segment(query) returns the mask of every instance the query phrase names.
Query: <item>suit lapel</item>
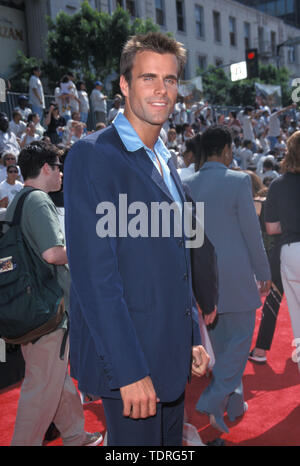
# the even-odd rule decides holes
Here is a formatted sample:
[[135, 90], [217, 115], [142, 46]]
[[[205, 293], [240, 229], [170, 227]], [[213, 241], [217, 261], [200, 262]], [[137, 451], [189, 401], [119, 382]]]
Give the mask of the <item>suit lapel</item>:
[[172, 159], [169, 159], [168, 164], [169, 170], [170, 168], [171, 175], [176, 185], [178, 191], [181, 197], [183, 202], [185, 202], [185, 195], [180, 178], [173, 162]]
[[146, 175], [152, 179], [152, 180], [167, 197], [173, 202], [175, 201], [172, 196], [169, 191], [169, 190], [162, 177], [148, 156], [145, 150], [142, 148], [135, 152], [134, 153], [137, 165]]

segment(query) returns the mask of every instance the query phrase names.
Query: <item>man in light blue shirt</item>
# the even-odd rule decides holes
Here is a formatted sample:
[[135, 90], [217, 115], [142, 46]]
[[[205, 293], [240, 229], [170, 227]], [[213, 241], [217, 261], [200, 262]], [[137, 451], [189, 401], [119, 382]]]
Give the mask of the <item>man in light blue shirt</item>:
[[[180, 207], [185, 202], [185, 195], [169, 153], [159, 136], [163, 124], [173, 110], [177, 98], [178, 80], [185, 61], [185, 51], [177, 41], [158, 32], [130, 38], [123, 48], [120, 66], [120, 88], [125, 100], [124, 114], [119, 114], [112, 124], [100, 132], [95, 132], [73, 145], [68, 155], [64, 169], [64, 185], [66, 238], [72, 282], [71, 296], [72, 306], [70, 331], [72, 372], [78, 380], [79, 390], [102, 398], [106, 419], [108, 446], [182, 445], [185, 385], [192, 373], [198, 376], [205, 374], [209, 358], [201, 343], [197, 310], [192, 288], [190, 250], [186, 249], [184, 233], [179, 237], [172, 231], [168, 236], [152, 235], [110, 234], [109, 229], [99, 234], [97, 228], [99, 217], [108, 206], [112, 206], [113, 216], [120, 228], [122, 212], [115, 210], [122, 194], [128, 199], [129, 206], [136, 204], [147, 206], [165, 203], [169, 208], [175, 201]], [[84, 219], [78, 223], [81, 209], [84, 208]], [[75, 189], [81, 179], [81, 190]]]
[[122, 113], [119, 113], [113, 123], [127, 150], [134, 152], [141, 148], [144, 148], [149, 157], [161, 175], [172, 197], [181, 210], [182, 208], [182, 201], [175, 183], [172, 177], [168, 163], [171, 158], [170, 153], [159, 136], [155, 143], [153, 150], [146, 146], [145, 145], [127, 119]]

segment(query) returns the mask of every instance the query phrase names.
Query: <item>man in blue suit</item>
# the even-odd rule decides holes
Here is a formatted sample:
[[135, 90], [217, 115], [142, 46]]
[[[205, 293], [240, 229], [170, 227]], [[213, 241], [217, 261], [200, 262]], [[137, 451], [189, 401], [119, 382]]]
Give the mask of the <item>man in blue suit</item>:
[[72, 375], [78, 379], [80, 391], [101, 396], [105, 412], [109, 445], [181, 445], [183, 420], [184, 389], [191, 372], [199, 376], [205, 373], [209, 358], [201, 343], [191, 277], [190, 252], [186, 247], [185, 234], [178, 236], [172, 227], [168, 236], [162, 234], [163, 226], [153, 225], [151, 206], [163, 203], [168, 206], [175, 203], [180, 214], [184, 206], [185, 194], [169, 153], [159, 137], [161, 127], [172, 111], [177, 97], [178, 78], [185, 63], [185, 51], [179, 43], [159, 33], [151, 33], [144, 36], [134, 36], [125, 45], [122, 53], [120, 87], [125, 99], [125, 112], [117, 116], [112, 125], [81, 140], [72, 147], [66, 160], [64, 172], [65, 219], [67, 249], [72, 281], [71, 290], [70, 339]]
[[256, 214], [252, 197], [251, 181], [249, 175], [240, 171], [227, 169], [232, 161], [232, 138], [229, 128], [217, 126], [208, 129], [202, 134], [199, 153], [205, 162], [198, 172], [185, 180], [195, 202], [202, 200], [205, 206], [205, 231], [216, 250], [219, 282], [218, 315], [209, 332], [216, 359], [211, 382], [201, 395], [197, 405], [197, 410], [209, 414], [211, 425], [224, 432], [228, 432], [228, 428], [223, 419], [226, 410], [231, 421], [244, 414], [247, 408], [243, 395], [242, 378], [248, 357], [255, 323], [255, 311], [261, 304], [258, 286], [262, 292], [267, 292], [271, 284], [270, 268], [263, 244], [258, 218]]

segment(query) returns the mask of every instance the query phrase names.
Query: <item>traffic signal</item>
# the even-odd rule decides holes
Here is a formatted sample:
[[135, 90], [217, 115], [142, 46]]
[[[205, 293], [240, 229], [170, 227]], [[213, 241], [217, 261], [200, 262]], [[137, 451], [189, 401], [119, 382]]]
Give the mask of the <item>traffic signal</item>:
[[258, 53], [257, 49], [246, 49], [246, 55], [247, 73], [247, 77], [250, 78], [258, 77], [259, 76], [258, 57]]

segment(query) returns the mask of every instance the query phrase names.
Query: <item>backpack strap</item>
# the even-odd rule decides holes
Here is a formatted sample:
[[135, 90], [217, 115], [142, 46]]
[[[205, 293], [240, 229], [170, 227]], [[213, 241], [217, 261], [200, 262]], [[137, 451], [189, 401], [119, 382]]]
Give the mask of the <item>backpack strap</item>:
[[30, 188], [32, 189], [28, 190], [23, 193], [22, 194], [18, 200], [17, 204], [15, 208], [14, 215], [12, 220], [10, 223], [11, 226], [19, 225], [21, 220], [22, 210], [22, 209], [25, 199], [31, 192], [39, 190], [40, 189], [34, 188]]

